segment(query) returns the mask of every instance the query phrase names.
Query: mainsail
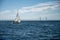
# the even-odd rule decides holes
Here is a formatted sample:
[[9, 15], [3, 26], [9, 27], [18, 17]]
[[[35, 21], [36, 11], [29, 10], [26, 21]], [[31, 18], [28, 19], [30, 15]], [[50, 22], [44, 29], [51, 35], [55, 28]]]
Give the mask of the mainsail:
[[21, 19], [20, 21], [20, 17], [17, 9], [17, 14], [15, 19], [14, 22], [16, 23], [20, 23]]

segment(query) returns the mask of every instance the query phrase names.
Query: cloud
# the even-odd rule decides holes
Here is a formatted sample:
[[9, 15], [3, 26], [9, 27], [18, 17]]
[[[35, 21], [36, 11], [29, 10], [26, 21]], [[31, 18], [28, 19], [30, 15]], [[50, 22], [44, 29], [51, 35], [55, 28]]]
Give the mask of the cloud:
[[19, 10], [20, 13], [24, 13], [31, 12], [35, 13], [36, 12], [42, 12], [46, 11], [50, 10], [48, 11], [55, 10], [60, 6], [58, 1], [53, 1], [55, 2], [51, 2], [41, 3], [31, 6], [27, 7], [23, 7], [20, 9]]
[[1, 11], [0, 13], [3, 14], [10, 13], [12, 11], [8, 10], [4, 10], [6, 11]]
[[[20, 9], [19, 8], [19, 13], [26, 13], [33, 12], [31, 13], [40, 12], [49, 11], [59, 9], [60, 5], [59, 3], [60, 3], [59, 1], [55, 1], [53, 2], [49, 2], [41, 3], [35, 4], [37, 5], [23, 7]], [[6, 10], [1, 12], [0, 13], [2, 14], [12, 12], [11, 10]], [[16, 13], [17, 10], [12, 11]]]

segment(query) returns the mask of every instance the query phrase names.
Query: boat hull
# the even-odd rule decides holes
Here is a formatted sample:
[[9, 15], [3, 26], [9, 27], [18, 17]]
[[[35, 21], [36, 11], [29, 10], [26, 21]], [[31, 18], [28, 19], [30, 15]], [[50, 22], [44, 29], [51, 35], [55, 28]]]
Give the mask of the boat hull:
[[13, 24], [19, 24], [20, 22], [21, 21], [17, 22], [19, 21], [13, 21]]

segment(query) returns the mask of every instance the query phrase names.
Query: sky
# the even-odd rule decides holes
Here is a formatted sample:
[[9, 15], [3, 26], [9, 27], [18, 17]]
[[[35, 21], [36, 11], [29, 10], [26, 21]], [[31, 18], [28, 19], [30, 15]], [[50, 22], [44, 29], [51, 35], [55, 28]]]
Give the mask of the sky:
[[40, 20], [41, 17], [41, 20], [46, 20], [47, 17], [47, 20], [60, 20], [60, 0], [0, 0], [0, 20], [14, 20], [16, 17], [17, 11], [17, 9], [21, 20]]

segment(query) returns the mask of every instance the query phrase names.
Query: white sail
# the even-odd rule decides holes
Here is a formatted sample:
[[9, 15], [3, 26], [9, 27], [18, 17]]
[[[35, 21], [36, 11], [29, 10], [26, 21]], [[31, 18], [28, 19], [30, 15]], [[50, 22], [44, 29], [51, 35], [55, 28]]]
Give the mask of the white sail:
[[20, 23], [21, 22], [20, 17], [17, 9], [17, 14], [15, 19], [14, 22], [16, 23]]

